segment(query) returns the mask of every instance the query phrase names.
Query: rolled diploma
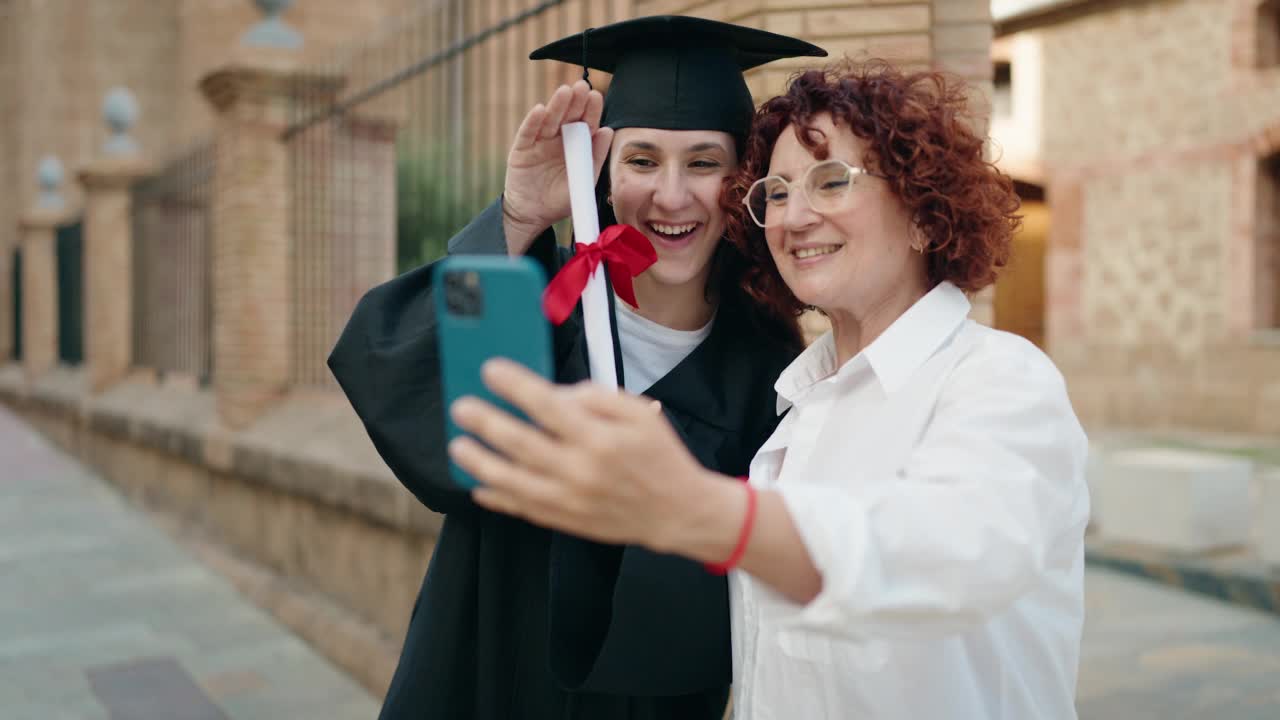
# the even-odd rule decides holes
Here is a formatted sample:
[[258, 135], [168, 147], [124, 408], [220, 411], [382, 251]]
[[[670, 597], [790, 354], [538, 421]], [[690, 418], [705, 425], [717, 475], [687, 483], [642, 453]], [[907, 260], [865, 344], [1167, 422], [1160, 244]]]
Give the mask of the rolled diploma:
[[[595, 243], [600, 233], [594, 190], [595, 181], [592, 157], [592, 139], [588, 125], [582, 121], [561, 126], [571, 204], [573, 229], [576, 241], [586, 244]], [[584, 319], [590, 374], [593, 382], [613, 389], [617, 389], [617, 376], [612, 338], [612, 319], [609, 308], [605, 278], [605, 268], [602, 263], [593, 273], [582, 296]]]

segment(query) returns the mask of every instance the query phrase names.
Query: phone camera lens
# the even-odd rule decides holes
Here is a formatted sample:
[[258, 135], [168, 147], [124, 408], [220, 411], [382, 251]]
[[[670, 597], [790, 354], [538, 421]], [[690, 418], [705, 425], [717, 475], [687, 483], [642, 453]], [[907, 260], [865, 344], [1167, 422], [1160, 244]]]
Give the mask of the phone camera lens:
[[472, 317], [482, 315], [483, 307], [483, 294], [477, 273], [470, 271], [464, 272], [449, 272], [445, 274], [445, 295], [446, 307], [451, 314], [464, 317]]

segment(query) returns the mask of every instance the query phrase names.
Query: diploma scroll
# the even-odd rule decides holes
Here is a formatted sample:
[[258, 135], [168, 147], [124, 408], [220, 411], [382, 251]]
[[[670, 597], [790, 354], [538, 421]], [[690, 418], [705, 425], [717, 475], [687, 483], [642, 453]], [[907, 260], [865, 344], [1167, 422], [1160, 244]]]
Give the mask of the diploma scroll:
[[[585, 122], [575, 122], [561, 126], [571, 203], [573, 230], [576, 242], [587, 244], [595, 243], [600, 233], [595, 194], [595, 181], [592, 152], [592, 139], [589, 127]], [[582, 296], [582, 300], [590, 373], [593, 382], [613, 389], [617, 389], [617, 374], [612, 338], [612, 317], [609, 311], [605, 268], [602, 263], [593, 273]]]

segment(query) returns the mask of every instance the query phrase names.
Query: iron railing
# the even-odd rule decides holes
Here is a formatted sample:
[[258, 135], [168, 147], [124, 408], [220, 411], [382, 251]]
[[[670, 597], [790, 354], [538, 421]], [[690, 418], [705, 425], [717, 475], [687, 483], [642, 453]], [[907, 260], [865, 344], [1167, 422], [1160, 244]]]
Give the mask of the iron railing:
[[324, 360], [360, 296], [375, 284], [443, 254], [447, 240], [500, 193], [507, 149], [520, 120], [531, 106], [546, 99], [558, 84], [580, 77], [579, 68], [552, 62], [531, 62], [526, 58], [534, 48], [585, 27], [603, 25], [623, 18], [629, 3], [594, 0], [441, 0], [403, 19], [361, 47], [311, 69], [296, 88], [293, 121], [285, 136], [290, 151], [292, 179], [292, 334], [293, 381], [298, 384], [334, 387]]
[[212, 217], [211, 206], [215, 145], [206, 141], [181, 154], [157, 174], [139, 181], [132, 186], [133, 258], [133, 363], [164, 373], [176, 373], [206, 384], [211, 378], [213, 319], [212, 284]]

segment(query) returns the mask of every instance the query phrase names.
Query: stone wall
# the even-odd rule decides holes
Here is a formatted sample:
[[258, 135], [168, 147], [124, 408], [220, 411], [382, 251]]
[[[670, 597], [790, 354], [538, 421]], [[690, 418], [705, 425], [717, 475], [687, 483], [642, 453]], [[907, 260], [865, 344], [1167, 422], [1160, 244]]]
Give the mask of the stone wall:
[[1125, 3], [1032, 31], [1040, 40], [1043, 62], [1043, 155], [1053, 216], [1047, 273], [1050, 299], [1047, 322], [1049, 350], [1068, 377], [1079, 413], [1090, 423], [1145, 427], [1194, 427], [1227, 431], [1280, 432], [1280, 349], [1253, 320], [1256, 265], [1253, 252], [1259, 226], [1256, 170], [1259, 159], [1280, 145], [1271, 130], [1280, 127], [1280, 70], [1256, 67], [1239, 50], [1256, 42], [1256, 33], [1280, 32], [1280, 28], [1255, 23], [1258, 3], [1253, 0], [1164, 0], [1159, 2]]

